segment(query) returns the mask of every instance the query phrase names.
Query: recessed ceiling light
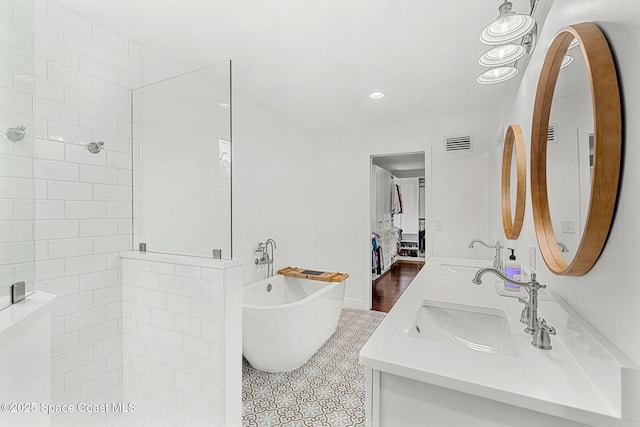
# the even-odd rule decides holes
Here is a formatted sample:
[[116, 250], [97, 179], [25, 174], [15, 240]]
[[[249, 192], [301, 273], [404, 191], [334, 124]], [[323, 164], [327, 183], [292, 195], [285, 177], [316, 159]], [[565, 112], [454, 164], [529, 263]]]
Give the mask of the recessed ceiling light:
[[525, 46], [514, 44], [508, 44], [506, 45], [498, 46], [489, 50], [482, 55], [479, 61], [480, 65], [488, 67], [495, 67], [514, 62], [524, 56], [526, 52]]
[[372, 99], [380, 99], [384, 97], [385, 96], [384, 93], [380, 92], [374, 92], [369, 95], [369, 97]]
[[503, 82], [510, 79], [514, 77], [518, 74], [518, 69], [514, 67], [510, 66], [499, 67], [490, 69], [483, 73], [477, 78], [477, 82], [481, 84], [494, 84]]

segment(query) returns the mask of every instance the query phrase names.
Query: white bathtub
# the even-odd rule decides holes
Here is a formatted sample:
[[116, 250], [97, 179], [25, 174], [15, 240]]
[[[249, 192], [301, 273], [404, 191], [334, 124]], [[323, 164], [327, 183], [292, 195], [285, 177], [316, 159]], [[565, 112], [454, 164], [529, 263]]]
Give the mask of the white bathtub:
[[247, 285], [243, 289], [243, 354], [252, 366], [259, 370], [270, 372], [284, 372], [293, 370], [304, 364], [328, 339], [336, 330], [342, 307], [345, 286], [345, 282], [324, 282], [276, 275], [277, 276]]

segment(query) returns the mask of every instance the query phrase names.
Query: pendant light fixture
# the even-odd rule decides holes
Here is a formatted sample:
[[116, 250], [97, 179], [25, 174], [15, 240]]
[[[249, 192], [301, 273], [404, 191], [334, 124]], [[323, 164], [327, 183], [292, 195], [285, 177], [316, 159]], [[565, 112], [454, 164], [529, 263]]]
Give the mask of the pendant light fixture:
[[530, 15], [518, 14], [512, 11], [512, 3], [506, 0], [499, 8], [499, 14], [496, 20], [491, 23], [484, 28], [481, 33], [480, 38], [483, 43], [491, 45], [497, 45], [511, 42], [521, 38], [530, 32], [535, 25], [535, 21]]
[[491, 68], [483, 73], [477, 78], [477, 82], [481, 84], [491, 84], [500, 83], [508, 80], [514, 77], [518, 74], [518, 69], [513, 66], [503, 66], [501, 67]]
[[495, 67], [512, 63], [516, 61], [526, 54], [526, 49], [524, 46], [517, 44], [507, 44], [503, 45], [497, 46], [489, 50], [482, 55], [479, 61], [480, 65], [487, 67]]
[[[524, 14], [518, 14], [512, 10], [512, 1], [505, 0], [499, 7], [499, 14], [496, 20], [487, 25], [480, 34], [480, 40], [484, 43], [494, 47], [484, 53], [479, 60], [479, 64], [490, 69], [484, 72], [476, 79], [479, 84], [492, 84], [504, 82], [518, 75], [517, 61], [525, 55], [533, 50], [536, 30], [536, 23], [532, 16]], [[535, 7], [537, 0], [532, 0], [532, 12]]]

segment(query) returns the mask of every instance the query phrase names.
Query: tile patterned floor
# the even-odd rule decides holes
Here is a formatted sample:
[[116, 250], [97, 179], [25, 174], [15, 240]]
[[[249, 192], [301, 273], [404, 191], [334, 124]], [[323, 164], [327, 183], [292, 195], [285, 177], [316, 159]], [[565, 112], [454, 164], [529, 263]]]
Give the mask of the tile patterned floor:
[[348, 309], [343, 309], [337, 330], [322, 348], [302, 367], [287, 373], [267, 373], [254, 369], [243, 359], [243, 427], [352, 427], [364, 425], [365, 374], [364, 369], [358, 362], [358, 352], [378, 325], [385, 318], [385, 313]]

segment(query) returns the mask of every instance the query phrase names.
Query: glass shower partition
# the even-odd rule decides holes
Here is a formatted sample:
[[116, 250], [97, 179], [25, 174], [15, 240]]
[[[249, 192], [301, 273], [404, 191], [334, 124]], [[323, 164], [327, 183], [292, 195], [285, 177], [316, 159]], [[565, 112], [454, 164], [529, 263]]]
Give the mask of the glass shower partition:
[[231, 259], [231, 62], [228, 61], [135, 89], [132, 95], [133, 113], [133, 187], [134, 249], [138, 249], [141, 243], [146, 246], [146, 251], [203, 257]]
[[10, 286], [16, 282], [25, 282], [27, 295], [35, 290], [34, 202], [33, 157], [34, 101], [34, 40], [33, 35], [34, 7], [33, 0], [7, 0], [0, 3], [0, 309], [11, 305]]

